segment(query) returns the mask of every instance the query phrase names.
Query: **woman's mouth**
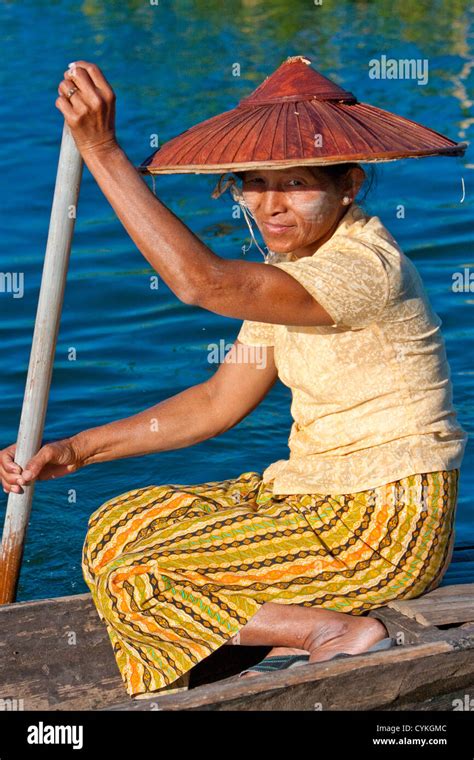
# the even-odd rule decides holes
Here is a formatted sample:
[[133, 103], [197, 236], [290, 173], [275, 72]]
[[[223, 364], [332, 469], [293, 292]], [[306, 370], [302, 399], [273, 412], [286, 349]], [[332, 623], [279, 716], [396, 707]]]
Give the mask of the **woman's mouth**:
[[282, 234], [293, 227], [293, 225], [282, 225], [274, 224], [267, 222], [263, 222], [265, 228], [271, 233], [278, 234]]

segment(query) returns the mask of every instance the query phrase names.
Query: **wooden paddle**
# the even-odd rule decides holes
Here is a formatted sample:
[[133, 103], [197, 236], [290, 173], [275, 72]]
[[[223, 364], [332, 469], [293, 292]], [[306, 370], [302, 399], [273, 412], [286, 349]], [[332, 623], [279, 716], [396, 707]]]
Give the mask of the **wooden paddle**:
[[[41, 446], [63, 300], [83, 167], [83, 159], [77, 148], [66, 121], [63, 129], [53, 201], [32, 345], [15, 454], [15, 462], [24, 468], [29, 460], [37, 453]], [[32, 502], [34, 483], [23, 487], [23, 493], [10, 492], [5, 517], [0, 557], [0, 604], [15, 602]]]

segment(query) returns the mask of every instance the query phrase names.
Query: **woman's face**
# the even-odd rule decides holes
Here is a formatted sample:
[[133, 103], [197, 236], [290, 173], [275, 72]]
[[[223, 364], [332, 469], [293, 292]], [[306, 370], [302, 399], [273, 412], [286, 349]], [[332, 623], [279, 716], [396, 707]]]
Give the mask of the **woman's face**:
[[352, 201], [354, 195], [345, 191], [341, 196], [341, 191], [318, 167], [293, 167], [295, 168], [272, 170], [249, 170], [242, 172], [242, 193], [268, 248], [274, 252], [283, 253], [291, 252], [298, 257], [310, 255], [331, 236], [338, 222], [348, 207], [341, 202], [344, 194], [348, 194]]

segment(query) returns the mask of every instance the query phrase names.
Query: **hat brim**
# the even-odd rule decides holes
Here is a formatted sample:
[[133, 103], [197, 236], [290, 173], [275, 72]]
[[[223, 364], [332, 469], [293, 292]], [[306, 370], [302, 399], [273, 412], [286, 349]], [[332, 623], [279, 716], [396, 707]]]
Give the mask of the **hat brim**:
[[[248, 109], [237, 108], [196, 125], [167, 142], [139, 165], [136, 169], [143, 174], [216, 173], [254, 169], [279, 169], [297, 166], [319, 166], [351, 162], [364, 163], [387, 162], [408, 158], [419, 158], [433, 156], [462, 156], [468, 146], [468, 142], [456, 142], [433, 130], [405, 118], [363, 103], [338, 105], [312, 101], [288, 104], [264, 106], [265, 118], [248, 119]], [[322, 148], [315, 146], [315, 134], [322, 135]], [[283, 110], [286, 124], [282, 130]], [[268, 136], [273, 137], [270, 148]]]
[[405, 158], [419, 158], [433, 156], [462, 156], [469, 143], [456, 143], [456, 148], [448, 148], [433, 152], [421, 151], [408, 154], [379, 157], [374, 157], [369, 159], [352, 155], [346, 157], [328, 158], [324, 160], [304, 159], [285, 161], [249, 162], [240, 164], [216, 165], [182, 165], [178, 167], [172, 165], [168, 166], [151, 166], [139, 165], [135, 167], [138, 172], [150, 175], [191, 173], [198, 174], [217, 174], [235, 171], [235, 172], [256, 169], [273, 169], [290, 168], [298, 166], [322, 166], [343, 163], [376, 163], [391, 162]]

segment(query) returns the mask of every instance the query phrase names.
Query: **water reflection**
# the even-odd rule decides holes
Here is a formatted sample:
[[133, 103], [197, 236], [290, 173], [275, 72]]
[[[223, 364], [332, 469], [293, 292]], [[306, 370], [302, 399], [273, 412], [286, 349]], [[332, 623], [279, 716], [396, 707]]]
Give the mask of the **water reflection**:
[[[0, 68], [0, 112], [5, 137], [0, 143], [0, 189], [4, 214], [0, 244], [0, 268], [25, 270], [25, 297], [13, 304], [0, 301], [0, 325], [6, 327], [3, 347], [15, 360], [2, 363], [0, 407], [4, 445], [16, 436], [37, 301], [62, 124], [54, 103], [58, 79], [70, 60], [82, 58], [97, 62], [116, 90], [118, 138], [135, 165], [151, 153], [150, 135], [158, 134], [160, 144], [197, 122], [236, 105], [289, 55], [309, 55], [315, 67], [366, 102], [401, 113], [458, 140], [471, 140], [473, 93], [472, 11], [469, 0], [366, 1], [324, 0], [320, 6], [309, 0], [161, 0], [157, 6], [141, 0], [67, 2], [60, 0], [47, 4], [2, 3], [3, 55], [10, 65]], [[57, 438], [132, 414], [210, 376], [206, 347], [210, 342], [233, 341], [241, 323], [180, 303], [162, 282], [156, 293], [148, 286], [152, 272], [126, 234], [90, 174], [84, 175], [45, 434]], [[290, 392], [277, 385], [256, 411], [225, 436], [189, 449], [108, 463], [37, 487], [20, 588], [21, 600], [86, 591], [77, 562], [88, 516], [103, 501], [140, 484], [155, 482], [202, 482], [260, 468], [287, 455]], [[473, 294], [451, 292], [452, 273], [472, 264], [472, 158], [468, 152], [464, 158], [409, 160], [377, 167], [378, 181], [364, 206], [380, 216], [420, 271], [434, 307], [441, 317], [454, 381], [454, 399], [464, 429], [474, 433]], [[218, 255], [237, 259], [250, 241], [244, 220], [232, 218], [232, 200], [209, 198], [217, 177], [157, 177], [156, 192]], [[370, 80], [369, 61], [384, 54], [398, 58], [428, 58], [430, 77], [426, 87], [407, 80]], [[472, 493], [474, 487], [473, 446], [469, 441], [461, 483], [457, 544], [474, 544]], [[465, 551], [464, 560], [447, 572], [449, 577], [474, 580], [473, 558]], [[65, 358], [68, 346], [77, 346], [79, 359], [75, 366]], [[66, 499], [69, 487], [77, 488], [77, 503], [72, 507]], [[254, 245], [244, 258], [262, 261]], [[403, 221], [395, 215], [400, 202], [407, 208]], [[462, 176], [466, 185], [466, 200], [460, 205]], [[233, 76], [233, 64], [240, 63], [240, 76]]]

